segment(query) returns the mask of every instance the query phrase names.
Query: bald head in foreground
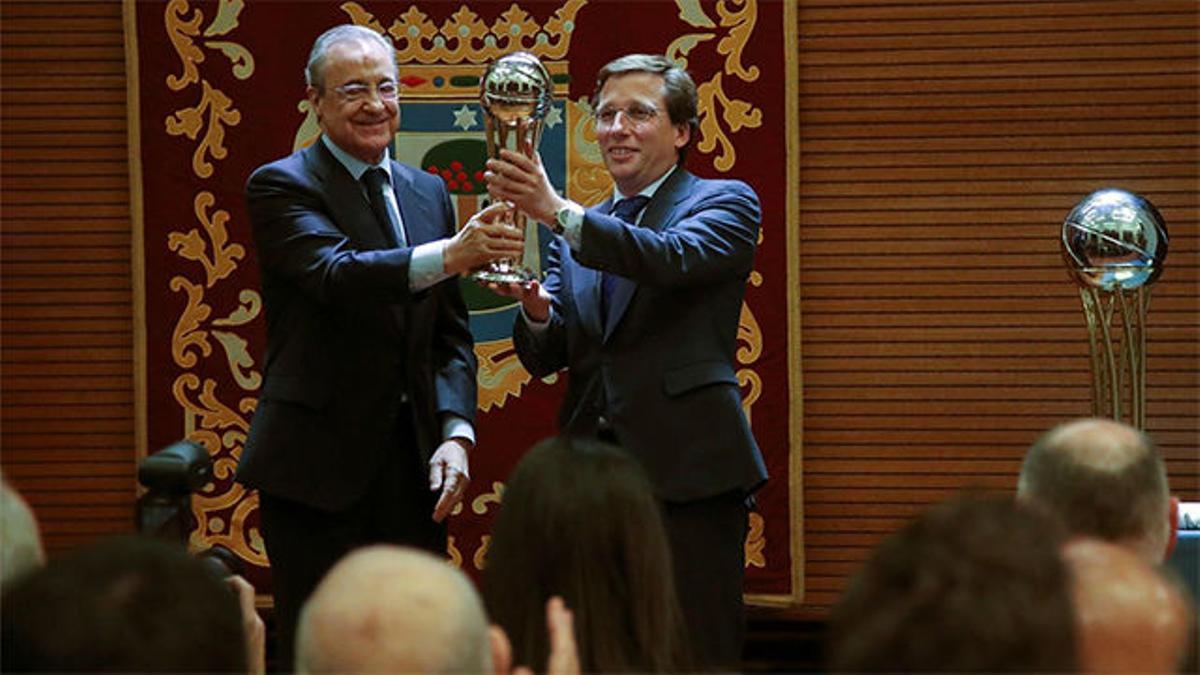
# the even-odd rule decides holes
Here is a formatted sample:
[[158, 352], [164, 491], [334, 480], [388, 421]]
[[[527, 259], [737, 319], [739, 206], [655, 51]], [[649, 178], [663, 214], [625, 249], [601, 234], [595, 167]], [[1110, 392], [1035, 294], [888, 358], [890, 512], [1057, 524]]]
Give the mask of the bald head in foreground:
[[8, 482], [0, 476], [0, 582], [6, 583], [41, 567], [45, 562], [45, 555], [36, 518], [28, 504]]
[[1157, 570], [1126, 548], [1094, 539], [1078, 539], [1064, 546], [1063, 557], [1071, 574], [1079, 663], [1082, 673], [1177, 673], [1184, 657], [1193, 613], [1181, 591]]
[[1039, 438], [1027, 452], [1018, 481], [1017, 499], [1039, 507], [1061, 520], [1071, 534], [1096, 538], [1126, 546], [1154, 566], [1166, 558], [1174, 544], [1178, 515], [1178, 502], [1170, 496], [1165, 466], [1152, 440], [1142, 432], [1114, 420], [1091, 417], [1057, 426]]
[[508, 671], [510, 650], [501, 630], [489, 628], [481, 601], [466, 575], [436, 557], [416, 550], [390, 546], [372, 546], [349, 554], [330, 571], [306, 604], [300, 617], [296, 649], [298, 672], [424, 672], [499, 673]]

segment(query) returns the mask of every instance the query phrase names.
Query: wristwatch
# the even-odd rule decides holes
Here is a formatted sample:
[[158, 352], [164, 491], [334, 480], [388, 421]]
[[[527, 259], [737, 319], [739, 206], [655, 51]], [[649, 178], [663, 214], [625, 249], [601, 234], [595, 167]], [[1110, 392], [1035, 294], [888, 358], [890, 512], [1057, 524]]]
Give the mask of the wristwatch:
[[563, 208], [559, 209], [555, 215], [555, 222], [549, 224], [552, 231], [557, 235], [561, 235], [567, 227], [577, 229], [581, 226], [584, 215], [584, 211], [583, 207], [576, 203], [568, 200]]

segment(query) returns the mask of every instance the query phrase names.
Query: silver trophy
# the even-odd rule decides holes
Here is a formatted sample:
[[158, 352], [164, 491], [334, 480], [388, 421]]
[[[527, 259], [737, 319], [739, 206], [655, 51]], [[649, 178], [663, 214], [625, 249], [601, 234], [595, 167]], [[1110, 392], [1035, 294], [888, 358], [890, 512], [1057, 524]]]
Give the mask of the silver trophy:
[[1078, 283], [1089, 334], [1093, 390], [1093, 415], [1122, 420], [1122, 411], [1128, 411], [1128, 423], [1144, 430], [1146, 419], [1146, 344], [1145, 327], [1150, 287], [1162, 272], [1168, 249], [1168, 233], [1162, 217], [1151, 203], [1138, 195], [1117, 189], [1095, 191], [1077, 204], [1067, 216], [1062, 228], [1062, 253], [1070, 275]]
[[[546, 116], [550, 112], [553, 98], [553, 83], [547, 70], [536, 56], [527, 52], [517, 52], [500, 57], [488, 67], [481, 84], [480, 104], [483, 110], [489, 158], [499, 158], [500, 149], [508, 149], [532, 157], [539, 143]], [[506, 222], [525, 231], [525, 248], [521, 259], [500, 259], [471, 274], [473, 278], [482, 282], [507, 283], [521, 283], [541, 276], [536, 222], [530, 223], [525, 215], [514, 208], [509, 211]]]

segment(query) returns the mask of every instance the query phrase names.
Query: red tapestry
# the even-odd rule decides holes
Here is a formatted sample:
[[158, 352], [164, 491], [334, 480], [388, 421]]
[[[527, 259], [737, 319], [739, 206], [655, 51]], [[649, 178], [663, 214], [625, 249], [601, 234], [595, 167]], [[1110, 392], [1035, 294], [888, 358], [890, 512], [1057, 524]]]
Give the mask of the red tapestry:
[[[540, 147], [553, 183], [581, 204], [601, 202], [613, 189], [596, 148], [588, 100], [598, 68], [616, 56], [632, 52], [664, 53], [689, 69], [700, 90], [700, 135], [688, 158], [688, 168], [702, 177], [739, 177], [754, 186], [761, 199], [765, 220], [740, 322], [737, 364], [745, 406], [772, 478], [760, 493], [747, 544], [747, 592], [751, 601], [796, 603], [801, 597], [798, 355], [793, 235], [794, 125], [787, 108], [795, 50], [784, 30], [794, 22], [794, 0], [572, 0], [504, 2], [245, 2], [238, 0], [126, 2], [127, 24], [136, 59], [136, 119], [131, 132], [142, 176], [134, 191], [142, 245], [145, 353], [145, 450], [153, 451], [186, 436], [205, 444], [215, 461], [216, 480], [194, 498], [193, 548], [222, 544], [246, 560], [249, 578], [263, 591], [269, 590], [267, 562], [258, 523], [257, 496], [231, 481], [260, 388], [265, 331], [257, 269], [242, 189], [252, 169], [313, 142], [319, 133], [304, 92], [303, 69], [313, 38], [335, 24], [352, 22], [378, 29], [394, 42], [405, 88], [394, 155], [403, 162], [444, 172], [461, 220], [475, 211], [485, 190], [473, 177], [482, 159], [470, 150], [484, 140], [477, 82], [488, 62], [511, 51], [531, 50], [548, 66], [557, 88]], [[479, 417], [469, 493], [451, 518], [449, 555], [473, 575], [482, 567], [504, 483], [524, 448], [555, 432], [554, 422], [563, 391], [561, 376], [533, 380], [516, 359], [509, 333], [516, 306], [465, 282], [479, 364]]]

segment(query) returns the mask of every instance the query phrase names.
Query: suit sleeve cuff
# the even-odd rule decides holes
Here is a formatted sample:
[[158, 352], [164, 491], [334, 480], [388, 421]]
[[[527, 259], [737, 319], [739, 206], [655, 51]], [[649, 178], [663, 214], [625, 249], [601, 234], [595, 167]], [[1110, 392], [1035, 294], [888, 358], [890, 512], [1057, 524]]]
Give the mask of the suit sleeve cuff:
[[468, 441], [473, 447], [475, 443], [475, 435], [472, 425], [465, 419], [453, 413], [444, 413], [442, 419], [442, 426], [443, 440], [449, 440], [455, 438], [460, 438]]
[[444, 240], [439, 240], [418, 245], [413, 250], [409, 267], [409, 290], [415, 292], [420, 291], [430, 287], [452, 276], [444, 272], [443, 257]]
[[532, 333], [539, 334], [545, 331], [553, 318], [553, 308], [551, 308], [550, 313], [545, 321], [537, 321], [531, 318], [525, 311], [523, 305], [519, 305], [521, 316]]
[[583, 208], [573, 202], [569, 202], [567, 207], [564, 211], [563, 217], [558, 220], [562, 228], [561, 236], [565, 239], [569, 246], [573, 250], [579, 250], [582, 239], [582, 230], [585, 213]]

